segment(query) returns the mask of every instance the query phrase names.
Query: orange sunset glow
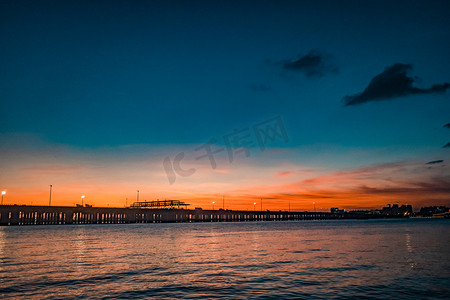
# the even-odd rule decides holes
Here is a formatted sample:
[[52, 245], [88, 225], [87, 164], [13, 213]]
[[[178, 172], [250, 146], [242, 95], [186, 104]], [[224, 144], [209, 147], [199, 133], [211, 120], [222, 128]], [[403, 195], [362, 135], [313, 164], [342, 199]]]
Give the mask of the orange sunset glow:
[[313, 201], [318, 211], [327, 211], [332, 207], [339, 207], [348, 209], [371, 208], [379, 208], [389, 203], [406, 203], [415, 206], [423, 206], [433, 203], [448, 205], [450, 189], [446, 181], [449, 169], [441, 163], [432, 164], [422, 161], [402, 161], [349, 168], [334, 166], [332, 170], [325, 166], [306, 162], [295, 163], [283, 159], [287, 156], [292, 156], [292, 151], [287, 150], [270, 152], [265, 157], [261, 154], [251, 157], [241, 157], [231, 164], [224, 159], [218, 161], [222, 168], [212, 169], [207, 161], [200, 163], [194, 160], [186, 160], [185, 166], [195, 166], [195, 173], [188, 177], [178, 177], [174, 184], [170, 185], [159, 158], [164, 149], [153, 151], [139, 147], [139, 159], [121, 155], [117, 149], [109, 149], [107, 158], [97, 153], [89, 155], [63, 148], [56, 151], [33, 153], [14, 153], [15, 161], [2, 161], [9, 173], [2, 173], [5, 193], [4, 204], [35, 205], [47, 205], [49, 201], [49, 185], [52, 184], [52, 205], [71, 206], [81, 203], [81, 196], [85, 195], [84, 203], [99, 207], [127, 207], [137, 200], [137, 190], [140, 190], [139, 201], [175, 199], [191, 204], [189, 208], [200, 207], [211, 210], [213, 200], [217, 203], [216, 208], [239, 210], [253, 210], [255, 201], [258, 209], [269, 210], [313, 210]]

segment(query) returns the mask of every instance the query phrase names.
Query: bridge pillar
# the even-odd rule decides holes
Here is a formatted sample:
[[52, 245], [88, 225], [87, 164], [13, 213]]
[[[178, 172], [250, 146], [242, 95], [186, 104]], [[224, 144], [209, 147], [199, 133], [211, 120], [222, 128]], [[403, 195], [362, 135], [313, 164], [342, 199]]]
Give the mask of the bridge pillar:
[[0, 213], [0, 225], [7, 226], [9, 223], [9, 212], [10, 214], [9, 210], [3, 209], [2, 210]]

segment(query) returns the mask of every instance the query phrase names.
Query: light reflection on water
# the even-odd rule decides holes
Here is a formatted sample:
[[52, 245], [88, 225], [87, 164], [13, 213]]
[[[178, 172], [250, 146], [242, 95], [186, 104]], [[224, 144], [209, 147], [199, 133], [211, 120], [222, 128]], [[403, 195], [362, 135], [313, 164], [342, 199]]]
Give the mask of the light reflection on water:
[[153, 224], [5, 227], [0, 228], [0, 298], [114, 298], [118, 299], [141, 298], [227, 298], [238, 299], [261, 298], [344, 298], [349, 297], [388, 298], [447, 298], [450, 291], [449, 220], [394, 220], [348, 221], [333, 221]]

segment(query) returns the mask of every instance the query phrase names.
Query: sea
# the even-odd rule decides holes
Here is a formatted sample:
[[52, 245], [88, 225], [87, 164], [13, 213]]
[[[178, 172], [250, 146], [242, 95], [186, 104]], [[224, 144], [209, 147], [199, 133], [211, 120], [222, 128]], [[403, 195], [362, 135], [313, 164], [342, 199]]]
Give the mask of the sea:
[[180, 223], [12, 226], [0, 227], [0, 299], [354, 299], [450, 299], [450, 219], [381, 219], [377, 220], [333, 220], [311, 221]]

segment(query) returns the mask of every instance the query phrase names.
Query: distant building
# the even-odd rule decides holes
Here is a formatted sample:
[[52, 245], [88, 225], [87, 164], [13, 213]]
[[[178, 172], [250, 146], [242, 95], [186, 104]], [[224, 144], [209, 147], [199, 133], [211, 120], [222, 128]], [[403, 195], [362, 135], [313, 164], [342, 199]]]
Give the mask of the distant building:
[[449, 212], [450, 211], [449, 208], [448, 208], [444, 206], [431, 206], [429, 207], [423, 207], [421, 208], [419, 213], [418, 214], [422, 216], [428, 216], [430, 217], [434, 215], [443, 215]]
[[404, 205], [400, 206], [397, 204], [387, 204], [387, 206], [382, 208], [381, 212], [380, 210], [381, 215], [385, 216], [400, 217], [408, 217], [413, 215], [412, 205]]
[[333, 208], [331, 208], [331, 213], [345, 213], [346, 211], [345, 209]]

